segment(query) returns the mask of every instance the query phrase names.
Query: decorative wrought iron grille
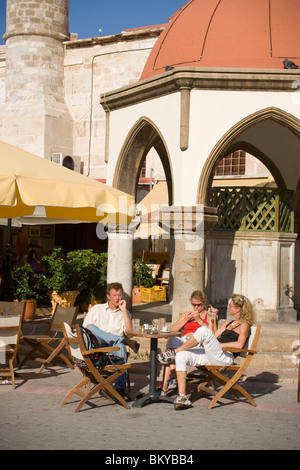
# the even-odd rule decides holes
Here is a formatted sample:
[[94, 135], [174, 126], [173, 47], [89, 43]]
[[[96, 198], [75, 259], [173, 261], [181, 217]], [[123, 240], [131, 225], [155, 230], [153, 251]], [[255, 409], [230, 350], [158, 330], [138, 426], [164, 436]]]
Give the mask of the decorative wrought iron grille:
[[258, 231], [287, 232], [292, 233], [294, 229], [294, 191], [265, 188], [237, 187], [217, 187], [211, 189], [210, 202], [212, 206], [217, 208], [218, 222], [215, 227], [215, 230], [222, 231]]

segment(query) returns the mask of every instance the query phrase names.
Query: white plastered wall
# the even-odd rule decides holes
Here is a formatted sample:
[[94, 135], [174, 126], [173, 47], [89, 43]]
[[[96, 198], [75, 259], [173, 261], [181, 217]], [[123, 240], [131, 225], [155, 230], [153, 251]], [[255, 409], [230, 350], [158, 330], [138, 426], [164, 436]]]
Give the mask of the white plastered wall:
[[[115, 111], [111, 112], [108, 175], [108, 184], [112, 184], [117, 160], [121, 152], [122, 147], [131, 130], [141, 117], [151, 120], [161, 133], [170, 156], [173, 175], [174, 199], [174, 205], [194, 205], [197, 201], [197, 193], [199, 180], [204, 164], [217, 142], [240, 121], [261, 110], [272, 107], [277, 108], [300, 119], [300, 104], [296, 105], [293, 99], [293, 93], [277, 92], [209, 91], [193, 90], [191, 94], [189, 148], [183, 153], [180, 149], [180, 93], [175, 93]], [[280, 169], [289, 189], [295, 189], [299, 178], [300, 170], [300, 164], [298, 158], [299, 172], [286, 166], [286, 159], [280, 159], [282, 153], [277, 153], [275, 163]], [[290, 157], [296, 165], [296, 157], [299, 147], [299, 140], [295, 135]], [[286, 139], [290, 136], [290, 131], [286, 131]], [[263, 144], [263, 134], [258, 142]], [[272, 139], [272, 135], [267, 135], [267, 139]], [[248, 136], [251, 140], [251, 129]]]

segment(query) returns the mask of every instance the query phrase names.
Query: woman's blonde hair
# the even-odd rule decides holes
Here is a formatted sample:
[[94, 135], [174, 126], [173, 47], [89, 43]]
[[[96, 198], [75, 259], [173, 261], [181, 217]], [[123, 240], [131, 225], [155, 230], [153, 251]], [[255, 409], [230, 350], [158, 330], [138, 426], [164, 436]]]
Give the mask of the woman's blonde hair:
[[241, 322], [246, 322], [251, 326], [255, 323], [254, 314], [254, 310], [252, 304], [248, 298], [242, 295], [238, 294], [234, 294], [230, 297], [235, 307], [239, 307], [240, 309], [240, 314], [239, 318]]
[[192, 301], [192, 299], [196, 299], [202, 302], [204, 307], [205, 308], [206, 308], [207, 300], [207, 298], [204, 292], [200, 290], [196, 290], [191, 294], [190, 301]]

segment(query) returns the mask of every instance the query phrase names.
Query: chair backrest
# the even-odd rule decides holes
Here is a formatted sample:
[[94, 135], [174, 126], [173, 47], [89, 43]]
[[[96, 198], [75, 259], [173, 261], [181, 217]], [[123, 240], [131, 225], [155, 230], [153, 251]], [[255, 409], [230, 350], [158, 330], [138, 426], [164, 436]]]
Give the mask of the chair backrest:
[[[250, 327], [250, 334], [244, 346], [244, 349], [252, 350], [256, 351], [257, 347], [257, 345], [260, 333], [261, 325], [255, 325]], [[246, 357], [248, 353], [247, 352], [243, 352], [239, 354], [242, 357]]]
[[62, 327], [63, 329], [64, 336], [67, 340], [70, 353], [75, 359], [78, 359], [84, 361], [79, 344], [78, 338], [77, 337], [77, 333], [73, 332], [71, 326], [63, 321]]
[[13, 364], [15, 360], [17, 354], [19, 342], [22, 334], [22, 327], [23, 315], [17, 315], [15, 316], [1, 316], [0, 319], [0, 362], [2, 362], [2, 353], [5, 354], [7, 344], [8, 346], [14, 346], [13, 350], [13, 354], [11, 359]]
[[2, 315], [7, 316], [11, 316], [24, 315], [25, 309], [25, 303], [23, 302], [18, 302], [0, 301], [0, 316]]
[[152, 276], [155, 280], [157, 276], [160, 268], [160, 264], [148, 264], [147, 262], [147, 267], [149, 267], [152, 271]]
[[76, 319], [78, 314], [79, 308], [78, 306], [74, 307], [65, 307], [58, 305], [57, 304], [52, 318], [52, 319], [51, 323], [46, 334], [49, 334], [50, 331], [62, 331], [62, 326], [63, 322], [69, 325], [74, 327], [75, 325]]
[[170, 273], [170, 269], [168, 268], [167, 268], [163, 270], [162, 276], [162, 280], [161, 284], [165, 284], [164, 283], [168, 284], [169, 282]]
[[0, 319], [0, 339], [2, 344], [11, 345], [17, 344], [20, 331], [21, 315], [16, 315], [18, 316], [1, 316]]

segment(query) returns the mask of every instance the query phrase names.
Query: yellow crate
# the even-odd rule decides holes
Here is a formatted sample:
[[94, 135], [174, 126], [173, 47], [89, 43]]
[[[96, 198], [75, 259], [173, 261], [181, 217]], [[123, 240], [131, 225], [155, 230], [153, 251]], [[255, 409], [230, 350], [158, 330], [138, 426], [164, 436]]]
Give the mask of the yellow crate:
[[140, 292], [141, 302], [147, 303], [150, 302], [159, 302], [166, 301], [166, 287], [156, 286], [154, 286], [151, 288], [140, 287]]

